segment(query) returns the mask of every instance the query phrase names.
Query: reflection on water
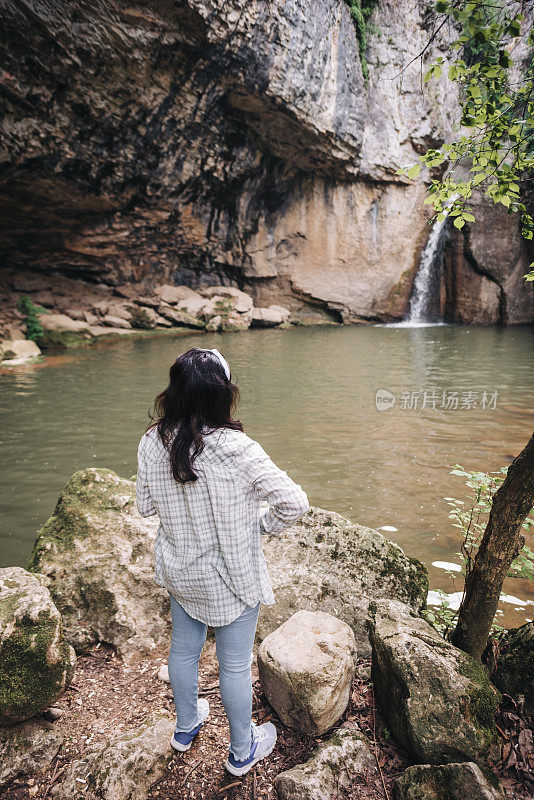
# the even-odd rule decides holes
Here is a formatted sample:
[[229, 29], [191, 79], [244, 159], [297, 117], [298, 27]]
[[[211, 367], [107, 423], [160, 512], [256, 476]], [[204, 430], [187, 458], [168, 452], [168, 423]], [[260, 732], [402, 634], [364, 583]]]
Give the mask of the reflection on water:
[[[45, 366], [21, 368], [0, 375], [0, 434], [3, 489], [0, 540], [2, 564], [26, 564], [36, 531], [53, 509], [59, 491], [72, 472], [87, 465], [107, 466], [128, 477], [135, 472], [136, 447], [154, 395], [164, 386], [169, 363], [189, 346], [216, 347], [227, 357], [242, 394], [240, 414], [247, 431], [306, 489], [312, 503], [333, 510], [371, 527], [388, 526], [383, 532], [428, 565], [432, 587], [456, 592], [462, 585], [432, 561], [456, 562], [457, 540], [443, 497], [464, 495], [462, 479], [447, 474], [452, 465], [459, 463], [469, 469], [494, 470], [507, 463], [526, 444], [533, 427], [534, 378], [531, 371], [533, 336], [532, 329], [467, 328], [444, 326], [405, 328], [348, 326], [136, 339], [98, 346], [48, 360]], [[506, 592], [523, 600], [534, 600], [534, 588], [527, 580], [507, 582]], [[527, 607], [502, 604], [507, 624], [516, 624], [529, 616]], [[395, 395], [394, 407], [378, 412], [375, 400], [379, 388]], [[484, 391], [498, 394], [495, 408], [480, 408]], [[468, 392], [476, 398], [475, 407], [461, 407]], [[457, 392], [458, 408], [440, 404]]]

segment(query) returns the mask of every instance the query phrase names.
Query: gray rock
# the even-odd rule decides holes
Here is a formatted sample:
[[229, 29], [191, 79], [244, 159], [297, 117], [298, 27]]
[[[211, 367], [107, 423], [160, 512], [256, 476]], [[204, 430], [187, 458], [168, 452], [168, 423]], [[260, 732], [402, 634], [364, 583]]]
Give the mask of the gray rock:
[[244, 313], [253, 309], [253, 300], [251, 296], [235, 287], [221, 285], [208, 287], [198, 290], [202, 296], [209, 298], [221, 297], [232, 298], [232, 308], [239, 313]]
[[[167, 593], [155, 584], [153, 576], [153, 546], [158, 523], [157, 517], [142, 519], [135, 509], [135, 484], [106, 469], [88, 469], [75, 474], [63, 490], [54, 514], [43, 527], [35, 543], [31, 569], [49, 575], [52, 595], [63, 616], [66, 637], [79, 650], [96, 641], [109, 642], [126, 660], [168, 644], [169, 625]], [[425, 601], [428, 585], [426, 569], [420, 562], [404, 555], [403, 551], [376, 531], [360, 526], [335, 513], [312, 508], [280, 537], [271, 537], [263, 545], [276, 596], [276, 604], [262, 607], [257, 634], [262, 639], [300, 609], [327, 611], [352, 626], [359, 655], [370, 656], [371, 651], [365, 621], [370, 597], [394, 596], [419, 609]]]
[[214, 331], [219, 330], [222, 322], [222, 318], [221, 315], [215, 315], [209, 319], [206, 325], [206, 331]]
[[158, 523], [157, 517], [142, 519], [135, 508], [135, 485], [108, 470], [88, 469], [74, 474], [62, 492], [53, 516], [43, 526], [36, 541], [32, 557], [32, 568], [49, 576], [52, 595], [63, 616], [65, 636], [80, 651], [98, 640], [115, 646], [120, 654], [127, 661], [145, 656], [157, 647], [168, 646], [169, 626], [169, 608], [168, 593], [153, 581], [153, 549]]
[[47, 709], [45, 709], [42, 713], [43, 718], [52, 722], [56, 721], [61, 718], [65, 714], [64, 709], [58, 706], [52, 706]]
[[93, 343], [94, 339], [90, 329], [89, 323], [84, 320], [75, 320], [64, 314], [42, 314], [38, 316], [44, 330], [43, 335], [40, 340], [40, 345], [42, 349], [63, 348], [67, 349], [89, 344]]
[[524, 708], [527, 714], [534, 714], [534, 622], [529, 622], [519, 628], [507, 631], [500, 644], [501, 654], [498, 659], [495, 671], [492, 677], [495, 684], [503, 692], [517, 697], [521, 695], [524, 699]]
[[0, 569], [0, 724], [12, 724], [26, 720], [43, 710], [61, 694], [70, 682], [74, 671], [75, 655], [70, 645], [64, 640], [61, 617], [53, 602], [43, 576], [31, 574], [19, 567]]
[[116, 316], [112, 314], [106, 314], [102, 319], [102, 325], [114, 328], [124, 328], [128, 329], [131, 328], [131, 324], [128, 319], [121, 317]]
[[421, 562], [405, 555], [398, 545], [386, 539], [377, 531], [361, 526], [334, 512], [312, 507], [297, 523], [283, 533], [281, 537], [269, 537], [263, 545], [276, 598], [275, 605], [262, 607], [258, 625], [258, 635], [262, 639], [300, 609], [326, 611], [348, 623], [353, 628], [359, 657], [370, 657], [371, 649], [365, 623], [370, 598], [391, 597], [401, 600], [417, 610], [425, 605], [428, 588], [427, 570]]
[[19, 775], [32, 775], [46, 770], [59, 750], [64, 738], [63, 734], [44, 720], [34, 719], [19, 724], [7, 727], [0, 727], [0, 791]]
[[197, 328], [204, 328], [205, 324], [195, 315], [186, 310], [163, 303], [158, 306], [158, 314], [176, 325]]
[[283, 314], [273, 307], [269, 308], [261, 308], [255, 307], [252, 311], [251, 327], [273, 327], [282, 323], [285, 318]]
[[416, 765], [408, 768], [394, 784], [394, 800], [505, 800], [505, 793], [496, 775], [488, 769], [483, 770], [474, 762], [463, 762], [444, 765]]
[[58, 786], [54, 794], [60, 800], [83, 796], [84, 800], [145, 800], [149, 787], [163, 775], [165, 766], [172, 754], [170, 741], [174, 728], [174, 720], [159, 714], [153, 714], [145, 723], [122, 733], [113, 738], [105, 745], [91, 750], [85, 754], [83, 760], [74, 761], [68, 768], [64, 778]]
[[169, 673], [168, 666], [169, 665], [165, 664], [160, 667], [160, 668], [157, 675], [158, 679], [166, 683], [170, 683]]
[[305, 733], [320, 735], [332, 728], [345, 712], [349, 701], [356, 653], [353, 631], [350, 626], [333, 616], [322, 612], [299, 611], [264, 639], [258, 651], [258, 665], [260, 681], [265, 695], [285, 725]]
[[371, 602], [369, 609], [369, 626], [372, 649], [372, 675], [376, 696], [392, 733], [417, 762], [438, 764], [462, 760], [482, 761], [487, 757], [490, 745], [495, 736], [494, 717], [500, 698], [483, 668], [468, 655], [443, 639], [434, 628], [399, 601], [383, 599]]
[[308, 761], [281, 773], [275, 778], [274, 785], [280, 800], [331, 800], [338, 787], [346, 790], [350, 789], [355, 776], [370, 776], [374, 778], [377, 770], [375, 759], [367, 739], [360, 731], [342, 728], [316, 749]]
[[128, 321], [130, 320], [130, 312], [126, 306], [127, 305], [116, 303], [110, 303], [108, 307], [107, 315], [108, 315]]
[[179, 286], [172, 286], [168, 284], [157, 285], [153, 290], [154, 294], [163, 302], [169, 304], [178, 304], [179, 302], [191, 297], [195, 297], [197, 293], [189, 287], [183, 285]]
[[19, 339], [14, 340], [4, 340], [0, 346], [0, 361], [7, 361], [16, 360], [20, 363], [31, 360], [40, 356], [42, 351], [33, 340]]

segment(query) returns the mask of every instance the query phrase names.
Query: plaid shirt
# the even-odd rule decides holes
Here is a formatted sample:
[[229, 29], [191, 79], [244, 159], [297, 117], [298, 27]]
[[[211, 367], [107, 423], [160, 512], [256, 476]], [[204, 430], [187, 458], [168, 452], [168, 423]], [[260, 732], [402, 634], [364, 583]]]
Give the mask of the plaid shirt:
[[[175, 481], [171, 471], [168, 451], [163, 445], [156, 429], [152, 428], [141, 439], [138, 451], [137, 506], [142, 517], [158, 513], [160, 521], [155, 547], [155, 578], [157, 583], [168, 589], [190, 616], [212, 626], [226, 625], [239, 616], [247, 605], [254, 606], [260, 601], [266, 604], [275, 603], [261, 544], [260, 533], [279, 534], [309, 509], [308, 499], [301, 487], [275, 465], [260, 445], [242, 432], [223, 428], [204, 435], [204, 450], [195, 458], [194, 467], [199, 479], [182, 484]], [[261, 514], [261, 500], [266, 500], [270, 508]]]

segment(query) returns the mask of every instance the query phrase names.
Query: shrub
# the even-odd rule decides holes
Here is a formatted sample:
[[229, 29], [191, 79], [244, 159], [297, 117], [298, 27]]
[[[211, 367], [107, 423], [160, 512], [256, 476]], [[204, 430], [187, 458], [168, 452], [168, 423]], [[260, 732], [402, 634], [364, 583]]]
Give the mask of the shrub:
[[23, 316], [26, 330], [26, 338], [39, 343], [43, 335], [44, 331], [43, 327], [38, 317], [39, 313], [49, 313], [45, 308], [35, 304], [28, 296], [21, 296], [18, 300], [17, 307], [19, 311]]

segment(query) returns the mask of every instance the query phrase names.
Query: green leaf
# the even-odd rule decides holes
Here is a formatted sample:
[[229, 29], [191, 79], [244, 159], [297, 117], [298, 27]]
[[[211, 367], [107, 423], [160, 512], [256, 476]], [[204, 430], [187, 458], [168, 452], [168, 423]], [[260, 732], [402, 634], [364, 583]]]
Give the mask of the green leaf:
[[414, 179], [420, 174], [421, 170], [421, 165], [420, 163], [416, 163], [411, 167], [407, 170], [407, 175], [410, 179]]
[[464, 226], [465, 222], [461, 217], [457, 217], [454, 221], [454, 223], [453, 223], [456, 228], [460, 229]]

